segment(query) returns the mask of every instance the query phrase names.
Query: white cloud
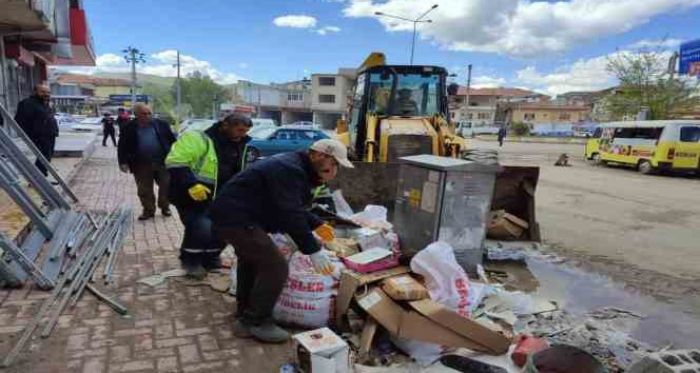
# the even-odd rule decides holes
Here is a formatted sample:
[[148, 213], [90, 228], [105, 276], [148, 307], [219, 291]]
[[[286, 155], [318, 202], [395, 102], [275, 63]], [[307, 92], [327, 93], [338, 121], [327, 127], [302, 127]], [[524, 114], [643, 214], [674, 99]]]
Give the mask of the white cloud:
[[[218, 83], [223, 84], [230, 84], [242, 79], [239, 75], [232, 73], [222, 71], [213, 67], [211, 63], [207, 61], [201, 60], [189, 55], [181, 54], [180, 59], [182, 76], [198, 71], [209, 76]], [[175, 66], [177, 59], [177, 50], [164, 50], [159, 52], [152, 54], [146, 58], [146, 63], [138, 65], [138, 72], [148, 74], [169, 77], [173, 77], [177, 75], [177, 71]], [[96, 66], [92, 67], [78, 67], [56, 68], [56, 70], [85, 74], [93, 74], [97, 72], [117, 72], [122, 73], [130, 71], [130, 65], [125, 61], [123, 57], [112, 53], [107, 53], [96, 57]]]
[[684, 40], [672, 38], [667, 39], [644, 39], [636, 42], [628, 46], [628, 48], [633, 49], [653, 49], [651, 50], [660, 49], [677, 49]]
[[314, 31], [320, 35], [326, 35], [329, 33], [337, 33], [341, 31], [342, 30], [338, 27], [334, 26], [325, 26], [318, 29]]
[[[543, 54], [563, 52], [578, 44], [625, 32], [646, 23], [653, 17], [670, 12], [679, 11], [700, 5], [700, 0], [578, 0], [562, 1], [504, 0], [441, 0], [438, 7], [427, 17], [434, 21], [430, 24], [419, 24], [419, 32], [423, 38], [433, 40], [445, 48], [460, 51], [492, 52], [522, 57], [537, 57]], [[376, 11], [410, 18], [418, 16], [429, 6], [424, 0], [349, 0], [345, 5], [344, 14], [349, 17], [368, 17], [377, 18], [389, 32], [412, 31], [412, 23], [374, 16]]]
[[281, 16], [274, 19], [273, 22], [274, 25], [279, 27], [302, 28], [314, 28], [317, 23], [317, 19], [314, 17], [306, 15], [284, 15], [286, 16]]
[[243, 69], [247, 69], [249, 66], [249, 64], [245, 62], [241, 62], [237, 64], [238, 68]]
[[506, 86], [507, 82], [505, 78], [494, 76], [483, 75], [481, 76], [473, 77], [472, 79], [471, 86], [474, 88], [493, 88]]
[[590, 59], [582, 59], [549, 73], [544, 73], [540, 71], [533, 65], [517, 71], [517, 81], [527, 86], [531, 86], [550, 95], [555, 95], [571, 91], [592, 91], [607, 88], [616, 84], [616, 80], [611, 74], [606, 71], [609, 56], [600, 56]]
[[[518, 82], [551, 95], [555, 95], [571, 91], [592, 91], [604, 89], [615, 85], [619, 82], [612, 74], [607, 71], [607, 67], [609, 59], [614, 59], [622, 55], [636, 53], [628, 50], [625, 50], [595, 57], [588, 59], [581, 59], [571, 64], [559, 68], [549, 73], [543, 73], [533, 66], [529, 66], [516, 72]], [[661, 52], [660, 57], [662, 61], [667, 60], [671, 56], [671, 52]]]

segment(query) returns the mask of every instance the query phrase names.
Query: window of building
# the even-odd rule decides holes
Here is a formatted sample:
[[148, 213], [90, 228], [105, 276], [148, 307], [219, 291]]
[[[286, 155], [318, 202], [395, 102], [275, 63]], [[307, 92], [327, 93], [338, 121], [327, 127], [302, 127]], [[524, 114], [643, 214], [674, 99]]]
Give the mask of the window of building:
[[336, 79], [334, 78], [336, 77], [319, 77], [319, 85], [322, 86], [335, 86]]
[[336, 102], [335, 97], [335, 95], [324, 94], [320, 94], [318, 97], [319, 103], [334, 103]]
[[288, 101], [303, 101], [303, 93], [299, 92], [289, 92], [288, 95]]
[[528, 121], [529, 120], [535, 120], [535, 113], [524, 113], [524, 120]]
[[483, 120], [490, 119], [490, 117], [489, 113], [478, 113], [477, 118], [478, 119]]
[[568, 113], [564, 112], [559, 114], [559, 120], [571, 120], [571, 113]]

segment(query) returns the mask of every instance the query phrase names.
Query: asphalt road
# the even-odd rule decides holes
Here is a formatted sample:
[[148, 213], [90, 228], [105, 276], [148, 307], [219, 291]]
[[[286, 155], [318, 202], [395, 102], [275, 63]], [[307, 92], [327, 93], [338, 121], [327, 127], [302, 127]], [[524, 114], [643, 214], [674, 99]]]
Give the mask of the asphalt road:
[[[629, 287], [675, 303], [680, 302], [695, 310], [700, 309], [700, 301], [696, 295], [700, 289], [700, 178], [677, 176], [644, 176], [631, 169], [593, 166], [583, 160], [583, 145], [575, 144], [507, 143], [500, 149], [501, 164], [538, 165], [541, 169], [536, 198], [538, 219], [544, 240], [556, 251], [576, 260], [585, 266], [622, 281]], [[554, 167], [554, 163], [561, 153], [567, 153], [571, 158], [572, 167]], [[498, 143], [474, 140], [471, 147], [482, 148], [498, 148]]]

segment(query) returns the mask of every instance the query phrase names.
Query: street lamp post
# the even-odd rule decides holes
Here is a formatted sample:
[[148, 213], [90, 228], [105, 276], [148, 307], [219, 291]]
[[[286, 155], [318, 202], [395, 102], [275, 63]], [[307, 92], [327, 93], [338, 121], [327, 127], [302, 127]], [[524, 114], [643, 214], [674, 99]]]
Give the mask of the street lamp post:
[[424, 19], [430, 12], [438, 7], [438, 4], [434, 4], [431, 8], [426, 11], [421, 15], [415, 19], [411, 19], [399, 16], [387, 14], [382, 12], [375, 12], [375, 15], [384, 17], [389, 18], [396, 19], [413, 23], [413, 31], [411, 47], [410, 65], [413, 65], [414, 53], [417, 28], [417, 23], [432, 23], [432, 20], [428, 19]]
[[145, 54], [138, 49], [130, 46], [123, 50], [125, 61], [131, 64], [131, 98], [132, 114], [133, 112], [133, 108], [136, 102], [136, 85], [137, 81], [136, 70], [136, 65], [140, 63], [145, 63]]

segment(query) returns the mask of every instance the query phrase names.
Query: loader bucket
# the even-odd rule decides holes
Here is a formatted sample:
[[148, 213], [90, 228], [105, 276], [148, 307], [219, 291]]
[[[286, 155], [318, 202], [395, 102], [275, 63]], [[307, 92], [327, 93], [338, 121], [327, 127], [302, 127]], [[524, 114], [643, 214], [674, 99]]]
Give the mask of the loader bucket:
[[[337, 178], [328, 185], [334, 190], [341, 189], [344, 197], [354, 211], [360, 211], [368, 204], [375, 204], [388, 207], [390, 219], [393, 215], [394, 206], [398, 184], [398, 179], [400, 163], [376, 163], [354, 162], [355, 169], [340, 169]], [[521, 239], [523, 240], [540, 241], [540, 235], [535, 213], [535, 192], [539, 176], [539, 167], [503, 166], [503, 171], [497, 175], [492, 203], [492, 210], [504, 209], [510, 213], [528, 222], [529, 228]]]

